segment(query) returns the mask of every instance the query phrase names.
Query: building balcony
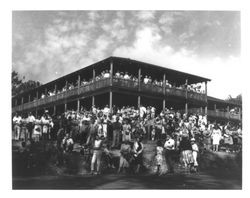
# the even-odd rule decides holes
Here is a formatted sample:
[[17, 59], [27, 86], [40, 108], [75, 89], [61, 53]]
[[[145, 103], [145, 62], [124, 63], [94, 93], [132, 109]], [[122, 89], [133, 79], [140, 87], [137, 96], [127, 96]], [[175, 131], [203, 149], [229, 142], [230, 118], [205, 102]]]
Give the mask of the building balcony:
[[166, 87], [164, 92], [164, 87], [162, 86], [151, 84], [145, 84], [141, 81], [140, 90], [138, 81], [134, 81], [129, 79], [113, 78], [113, 80], [111, 83], [111, 78], [104, 78], [81, 86], [79, 87], [59, 93], [53, 96], [49, 96], [44, 98], [29, 102], [22, 105], [16, 106], [12, 108], [13, 112], [17, 111], [21, 111], [34, 108], [41, 106], [47, 105], [58, 101], [80, 96], [85, 94], [87, 95], [96, 91], [102, 89], [110, 87], [116, 87], [121, 89], [125, 89], [131, 91], [141, 92], [160, 95], [164, 98], [164, 94], [168, 97], [177, 97], [185, 99], [187, 94], [188, 99], [194, 100], [202, 102], [206, 102], [206, 96], [207, 95], [193, 92], [188, 92], [184, 89]]
[[[222, 119], [227, 120], [235, 120], [240, 121], [241, 119], [241, 115], [239, 114], [233, 114], [229, 112], [225, 112], [217, 110], [207, 110], [207, 116], [210, 117]], [[189, 111], [187, 112], [192, 113], [199, 113], [203, 114], [206, 112], [200, 108], [192, 108], [187, 110]]]

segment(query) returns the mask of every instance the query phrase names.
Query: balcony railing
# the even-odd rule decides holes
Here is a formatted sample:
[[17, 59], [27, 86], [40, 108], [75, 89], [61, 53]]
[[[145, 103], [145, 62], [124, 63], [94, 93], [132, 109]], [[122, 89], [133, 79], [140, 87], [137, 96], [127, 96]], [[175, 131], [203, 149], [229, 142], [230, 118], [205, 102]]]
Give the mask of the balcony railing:
[[188, 94], [188, 98], [191, 99], [202, 101], [205, 101], [206, 99], [206, 98], [205, 94], [197, 93], [192, 91], [188, 91], [187, 94]]
[[172, 95], [173, 96], [184, 97], [185, 99], [186, 95], [186, 90], [183, 89], [173, 88], [166, 87], [166, 95], [168, 96]]
[[115, 86], [122, 87], [130, 89], [138, 90], [138, 85], [139, 87], [138, 81], [134, 81], [129, 79], [113, 78], [113, 85]]
[[163, 87], [161, 86], [150, 84], [146, 84], [142, 83], [141, 85], [141, 89], [142, 91], [151, 92], [162, 94], [163, 92]]
[[[230, 119], [237, 120], [241, 120], [241, 115], [239, 114], [232, 114], [228, 112], [225, 112], [217, 110], [216, 111], [214, 110], [207, 110], [207, 115], [213, 117], [217, 118]], [[203, 114], [205, 113], [203, 109], [202, 111], [201, 108], [192, 108], [188, 109], [188, 112], [191, 113], [203, 113]], [[184, 109], [183, 111], [180, 112], [184, 113]]]
[[[17, 106], [12, 108], [14, 112], [15, 111], [19, 111], [32, 108], [50, 103], [52, 103], [63, 99], [73, 97], [71, 96], [76, 96], [79, 94], [85, 94], [103, 88], [111, 86], [111, 79], [109, 78], [105, 78], [80, 86], [78, 90], [78, 87], [77, 87], [73, 89], [62, 92], [53, 96], [49, 96], [45, 98], [36, 100], [22, 105]], [[129, 79], [125, 79], [117, 78], [114, 77], [112, 82], [112, 86], [117, 86], [117, 87], [129, 89], [138, 91], [139, 89], [139, 85], [138, 81], [134, 81]], [[145, 84], [141, 81], [141, 91], [152, 93], [163, 94], [164, 93], [163, 86], [156, 85], [150, 84]], [[172, 87], [173, 88], [166, 87], [166, 96], [176, 96], [181, 98], [185, 98], [186, 96], [186, 90]], [[193, 92], [188, 92], [187, 98], [201, 101], [205, 101], [206, 97], [205, 94], [201, 94]]]

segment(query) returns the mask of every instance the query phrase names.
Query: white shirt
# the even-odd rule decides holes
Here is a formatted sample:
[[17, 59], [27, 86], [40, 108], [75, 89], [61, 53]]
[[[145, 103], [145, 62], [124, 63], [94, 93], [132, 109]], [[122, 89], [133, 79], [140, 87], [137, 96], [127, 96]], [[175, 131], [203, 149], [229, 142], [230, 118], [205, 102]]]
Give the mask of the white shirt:
[[14, 116], [13, 121], [15, 124], [20, 124], [22, 119], [21, 116]]
[[104, 76], [104, 78], [109, 78], [110, 76], [110, 74], [109, 73], [105, 73]]
[[164, 147], [165, 148], [168, 150], [174, 150], [175, 148], [175, 141], [174, 140], [170, 138], [170, 139], [165, 142]]
[[34, 116], [33, 115], [30, 115], [29, 117], [28, 115], [27, 122], [35, 122], [36, 120]]

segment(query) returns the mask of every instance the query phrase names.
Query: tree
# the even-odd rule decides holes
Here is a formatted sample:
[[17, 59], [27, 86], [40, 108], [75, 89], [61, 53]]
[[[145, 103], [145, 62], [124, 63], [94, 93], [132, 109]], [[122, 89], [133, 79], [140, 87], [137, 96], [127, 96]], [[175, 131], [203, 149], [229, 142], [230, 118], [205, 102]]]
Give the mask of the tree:
[[18, 72], [17, 72], [13, 70], [12, 73], [12, 96], [15, 96], [16, 95], [24, 92], [35, 88], [41, 85], [42, 84], [38, 81], [28, 80], [29, 81], [24, 81], [25, 79], [25, 77], [20, 78]]
[[243, 103], [242, 102], [242, 95], [240, 94], [234, 98], [233, 98], [230, 94], [226, 100], [227, 101], [239, 104]]

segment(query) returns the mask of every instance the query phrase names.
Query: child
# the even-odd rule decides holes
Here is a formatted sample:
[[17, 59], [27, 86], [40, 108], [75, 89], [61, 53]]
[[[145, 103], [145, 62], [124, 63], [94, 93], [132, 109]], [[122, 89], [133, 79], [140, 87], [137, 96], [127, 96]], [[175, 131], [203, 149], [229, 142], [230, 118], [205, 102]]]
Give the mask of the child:
[[163, 151], [164, 149], [160, 140], [157, 141], [156, 154], [156, 160], [157, 170], [156, 174], [162, 175], [161, 174], [161, 170], [163, 163]]
[[192, 153], [194, 162], [194, 171], [197, 172], [198, 163], [197, 160], [198, 153], [199, 151], [198, 146], [195, 142], [195, 140], [193, 137], [191, 140], [192, 149]]

